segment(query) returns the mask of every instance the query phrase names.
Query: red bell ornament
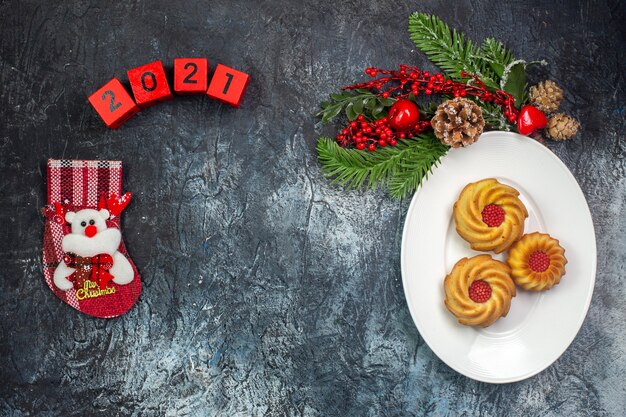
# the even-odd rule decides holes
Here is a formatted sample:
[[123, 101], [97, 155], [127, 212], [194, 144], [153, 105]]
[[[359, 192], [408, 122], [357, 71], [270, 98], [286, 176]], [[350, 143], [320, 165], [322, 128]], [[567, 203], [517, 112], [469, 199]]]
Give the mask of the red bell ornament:
[[416, 126], [420, 119], [419, 107], [411, 100], [402, 99], [397, 101], [390, 107], [388, 119], [390, 125], [396, 132], [405, 132], [410, 130]]
[[547, 118], [545, 113], [533, 106], [528, 105], [521, 108], [517, 121], [517, 125], [519, 133], [523, 135], [527, 135], [531, 134], [534, 130], [545, 128], [547, 124]]

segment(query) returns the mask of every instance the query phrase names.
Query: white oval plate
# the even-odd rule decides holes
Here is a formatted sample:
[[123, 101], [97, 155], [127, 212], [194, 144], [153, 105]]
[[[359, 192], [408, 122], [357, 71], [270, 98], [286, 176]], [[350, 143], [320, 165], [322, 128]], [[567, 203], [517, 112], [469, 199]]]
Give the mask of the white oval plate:
[[[549, 149], [533, 140], [517, 134], [504, 132], [487, 132], [474, 145], [461, 149], [452, 149], [414, 196], [406, 217], [401, 256], [403, 283], [407, 302], [414, 321], [422, 337], [439, 358], [461, 374], [483, 382], [504, 383], [519, 381], [539, 373], [559, 358], [573, 340], [583, 323], [593, 292], [596, 268], [596, 243], [591, 215], [584, 196], [574, 177], [567, 168]], [[460, 325], [444, 305], [443, 279], [460, 258], [478, 255], [456, 232], [452, 215], [453, 205], [465, 184], [491, 177], [516, 188], [529, 213], [525, 226], [525, 233], [536, 231], [547, 233], [560, 240], [568, 260], [566, 272], [559, 285], [547, 292], [533, 293], [519, 289], [507, 316], [485, 329]], [[498, 255], [488, 251], [495, 259], [505, 261], [506, 253]]]

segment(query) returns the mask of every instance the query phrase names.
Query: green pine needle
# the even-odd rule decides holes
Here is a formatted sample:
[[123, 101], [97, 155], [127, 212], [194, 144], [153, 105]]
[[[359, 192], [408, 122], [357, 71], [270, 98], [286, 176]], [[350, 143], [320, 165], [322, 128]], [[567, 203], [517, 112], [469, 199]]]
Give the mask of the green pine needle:
[[476, 45], [462, 33], [452, 29], [437, 16], [415, 12], [409, 18], [409, 28], [410, 38], [421, 51], [428, 56], [431, 61], [446, 72], [449, 77], [457, 81], [467, 81], [459, 75], [463, 71], [476, 75], [488, 86], [497, 89], [505, 66], [504, 61], [511, 62], [513, 58], [500, 42], [490, 38], [486, 39], [481, 48]]
[[509, 50], [507, 50], [501, 42], [493, 38], [485, 38], [480, 49], [480, 55], [481, 59], [489, 63], [490, 67], [497, 75], [498, 79], [502, 78], [505, 68], [512, 63], [515, 59]]
[[349, 188], [369, 188], [374, 189], [380, 184], [387, 184], [388, 190], [393, 198], [403, 198], [416, 190], [427, 176], [449, 149], [430, 133], [411, 139], [398, 141], [397, 146], [380, 148], [373, 152], [342, 148], [332, 139], [323, 137], [318, 140], [317, 147], [318, 157], [322, 165], [323, 172], [329, 177], [333, 177], [333, 182]]

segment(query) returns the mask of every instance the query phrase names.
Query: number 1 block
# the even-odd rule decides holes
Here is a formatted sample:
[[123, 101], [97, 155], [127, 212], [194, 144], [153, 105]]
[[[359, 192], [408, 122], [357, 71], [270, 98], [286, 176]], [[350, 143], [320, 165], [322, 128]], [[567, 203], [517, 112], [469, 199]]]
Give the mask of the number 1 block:
[[211, 98], [226, 103], [234, 107], [239, 107], [242, 98], [249, 81], [249, 77], [246, 73], [233, 69], [221, 64], [218, 64], [215, 71], [206, 93]]
[[174, 91], [179, 94], [202, 94], [206, 92], [208, 83], [208, 61], [204, 58], [176, 58], [174, 61]]
[[145, 108], [162, 101], [165, 101], [173, 98], [167, 79], [163, 65], [161, 61], [156, 61], [127, 71], [128, 78], [137, 104], [140, 108]]
[[117, 78], [114, 78], [107, 83], [88, 98], [89, 101], [105, 123], [109, 128], [116, 129], [140, 110], [132, 98]]

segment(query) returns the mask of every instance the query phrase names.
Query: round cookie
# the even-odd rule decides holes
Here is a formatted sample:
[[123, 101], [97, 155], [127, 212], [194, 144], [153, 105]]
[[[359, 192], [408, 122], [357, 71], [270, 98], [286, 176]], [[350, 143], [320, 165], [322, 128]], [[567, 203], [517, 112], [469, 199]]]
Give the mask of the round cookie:
[[511, 269], [511, 274], [514, 281], [520, 288], [531, 291], [541, 291], [548, 290], [560, 282], [561, 278], [565, 273], [565, 267], [567, 260], [564, 255], [565, 251], [560, 245], [559, 241], [546, 234], [535, 232], [530, 234], [525, 235], [510, 248], [507, 262]]
[[472, 249], [479, 251], [492, 251], [500, 253], [506, 250], [523, 235], [525, 220], [528, 216], [527, 209], [519, 198], [519, 192], [513, 187], [503, 184], [492, 178], [488, 178], [480, 181], [468, 184], [462, 191], [454, 206], [453, 213], [457, 231], [461, 237], [469, 243]]
[[444, 280], [444, 287], [445, 295], [444, 302], [449, 311], [454, 315], [461, 324], [486, 327], [494, 323], [498, 318], [506, 316], [510, 308], [511, 298], [516, 296], [516, 287], [510, 275], [511, 270], [507, 264], [493, 259], [488, 255], [484, 254], [468, 258], [464, 258], [458, 261]]

